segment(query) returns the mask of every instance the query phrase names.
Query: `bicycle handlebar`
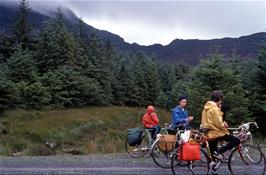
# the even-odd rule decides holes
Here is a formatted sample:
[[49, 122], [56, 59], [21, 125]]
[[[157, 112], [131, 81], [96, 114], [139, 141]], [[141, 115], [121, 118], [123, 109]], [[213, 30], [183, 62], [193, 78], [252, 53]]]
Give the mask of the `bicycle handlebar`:
[[256, 127], [256, 129], [259, 128], [256, 122], [254, 120], [253, 122], [249, 122], [241, 124], [239, 127], [235, 128], [226, 128], [230, 131], [245, 130], [249, 130], [252, 125]]

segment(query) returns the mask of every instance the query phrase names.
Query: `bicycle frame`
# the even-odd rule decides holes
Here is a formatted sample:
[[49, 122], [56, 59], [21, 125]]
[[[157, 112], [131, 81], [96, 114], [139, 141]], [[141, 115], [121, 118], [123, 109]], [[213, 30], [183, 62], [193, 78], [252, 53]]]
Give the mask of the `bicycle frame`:
[[241, 151], [241, 145], [240, 145], [236, 148], [240, 156], [242, 161], [247, 165], [249, 165], [247, 161], [245, 160], [243, 155]]
[[[237, 160], [240, 160], [243, 164], [242, 163], [243, 168], [249, 172], [249, 170], [254, 173], [253, 168], [258, 167], [260, 172], [260, 173], [264, 174], [265, 172], [265, 156], [261, 150], [260, 146], [259, 146], [255, 141], [256, 145], [252, 144], [244, 144], [245, 140], [242, 141], [239, 146], [236, 147], [232, 149], [227, 157], [229, 161], [224, 161], [224, 159], [222, 159], [214, 158], [211, 154], [210, 150], [209, 141], [212, 141], [206, 136], [205, 135], [203, 140], [199, 141], [201, 145], [205, 144], [206, 145], [206, 150], [201, 149], [204, 154], [205, 154], [203, 158], [205, 157], [206, 158], [202, 160], [207, 160], [208, 167], [207, 174], [211, 171], [216, 169], [217, 170], [221, 163], [227, 163], [230, 173], [231, 173], [235, 175], [237, 174], [238, 170], [243, 171], [241, 168], [237, 170], [238, 164], [234, 163], [234, 158], [240, 158]], [[252, 134], [249, 129], [252, 124], [258, 128], [256, 122], [249, 122], [239, 126], [238, 128], [230, 128], [231, 131], [235, 131], [234, 135], [235, 134], [241, 132], [244, 134], [244, 138], [253, 140]], [[187, 164], [183, 165], [184, 166], [188, 166], [189, 170], [194, 174], [193, 170], [194, 171], [197, 172], [194, 168], [198, 166], [198, 165], [193, 162], [195, 161], [188, 161]], [[173, 165], [174, 159], [172, 159], [171, 168], [174, 175], [175, 175], [175, 168]], [[201, 134], [205, 133], [204, 129], [200, 129]], [[202, 166], [200, 165], [199, 165], [200, 168]]]
[[151, 131], [152, 130], [145, 128], [143, 133], [142, 136], [143, 138], [146, 134], [147, 135], [149, 144], [149, 146], [151, 146], [153, 138], [152, 140]]
[[[241, 125], [237, 128], [228, 128], [228, 130], [230, 130], [234, 136], [238, 136], [239, 132], [240, 133], [244, 135], [243, 138], [245, 139], [241, 140], [241, 141], [240, 145], [239, 145], [235, 148], [231, 150], [230, 157], [232, 153], [233, 153], [236, 148], [237, 150], [238, 154], [239, 154], [242, 161], [247, 165], [249, 165], [249, 164], [245, 159], [243, 155], [243, 152], [241, 151], [241, 147], [244, 141], [245, 142], [249, 137], [253, 145], [253, 138], [251, 133], [249, 129], [252, 124], [255, 125], [256, 128], [258, 128], [258, 126], [256, 122], [249, 122]], [[210, 152], [209, 142], [210, 140], [205, 136], [204, 142], [201, 144], [206, 144], [207, 153], [208, 159], [209, 157], [210, 165], [214, 160]], [[221, 163], [225, 163], [222, 160], [218, 160], [218, 162], [216, 162], [216, 164], [215, 168], [217, 169]], [[256, 146], [261, 150], [260, 146], [256, 143]]]
[[250, 131], [250, 127], [253, 125], [257, 129], [259, 128], [256, 122], [249, 122], [241, 124], [238, 128], [228, 128], [228, 129], [232, 134], [233, 135], [240, 139], [241, 143], [243, 144], [248, 143], [254, 145], [256, 145], [261, 151], [261, 149], [260, 145], [256, 142], [257, 141], [253, 139], [253, 135], [252, 134]]

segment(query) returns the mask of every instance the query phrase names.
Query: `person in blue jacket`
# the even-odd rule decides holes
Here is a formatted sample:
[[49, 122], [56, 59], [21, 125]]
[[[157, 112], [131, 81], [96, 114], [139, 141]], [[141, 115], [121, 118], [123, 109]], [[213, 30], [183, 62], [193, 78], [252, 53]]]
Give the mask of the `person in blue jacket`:
[[172, 120], [170, 125], [168, 129], [168, 132], [174, 134], [176, 133], [178, 129], [189, 129], [189, 122], [193, 120], [193, 116], [188, 116], [188, 113], [186, 109], [185, 108], [187, 104], [187, 97], [185, 96], [180, 96], [178, 100], [179, 104], [172, 110]]

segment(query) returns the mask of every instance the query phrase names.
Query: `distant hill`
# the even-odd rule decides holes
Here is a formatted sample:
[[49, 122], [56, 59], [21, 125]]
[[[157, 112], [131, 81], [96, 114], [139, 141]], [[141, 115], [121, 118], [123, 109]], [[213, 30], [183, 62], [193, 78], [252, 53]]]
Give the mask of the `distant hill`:
[[[201, 58], [205, 58], [208, 54], [213, 53], [220, 53], [225, 55], [226, 57], [234, 54], [238, 55], [244, 59], [247, 58], [252, 58], [256, 57], [261, 45], [266, 45], [266, 32], [257, 33], [237, 38], [229, 38], [206, 40], [199, 40], [195, 39], [191, 40], [185, 40], [175, 39], [169, 44], [165, 46], [158, 44], [147, 46], [142, 46], [135, 43], [131, 44], [124, 41], [124, 39], [117, 35], [103, 30], [99, 30], [89, 25], [84, 23], [84, 27], [87, 34], [93, 32], [97, 35], [104, 40], [110, 40], [116, 47], [120, 51], [127, 54], [134, 53], [141, 51], [149, 55], [153, 55], [164, 61], [184, 62], [190, 64], [197, 64]], [[18, 8], [15, 4], [9, 3], [0, 2], [0, 33], [7, 35], [11, 35]], [[53, 16], [54, 12], [46, 13], [46, 14], [31, 10], [30, 19], [33, 29], [34, 34], [36, 34], [42, 29], [43, 23]], [[69, 28], [74, 32], [77, 27], [79, 19], [70, 9], [63, 8], [63, 12], [67, 20], [67, 24]]]

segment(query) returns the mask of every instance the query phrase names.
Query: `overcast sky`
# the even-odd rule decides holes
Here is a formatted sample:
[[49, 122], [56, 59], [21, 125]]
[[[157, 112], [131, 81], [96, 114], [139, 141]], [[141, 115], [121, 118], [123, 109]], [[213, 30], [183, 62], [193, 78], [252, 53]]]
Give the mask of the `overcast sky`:
[[175, 39], [208, 39], [228, 37], [237, 37], [252, 34], [258, 32], [266, 32], [266, 1], [262, 0], [256, 1], [252, 0], [218, 1], [217, 0], [209, 1], [192, 0], [186, 1], [150, 1], [134, 0], [128, 1], [124, 0], [116, 1], [109, 0], [101, 1], [79, 0], [51, 0], [47, 1], [33, 0], [29, 0], [32, 4], [32, 8], [42, 7], [55, 7], [59, 5], [68, 7], [79, 17], [81, 17], [88, 24], [98, 29], [106, 30], [122, 37], [127, 42], [131, 43], [135, 42], [141, 45], [149, 45], [159, 43], [164, 45], [168, 44]]

